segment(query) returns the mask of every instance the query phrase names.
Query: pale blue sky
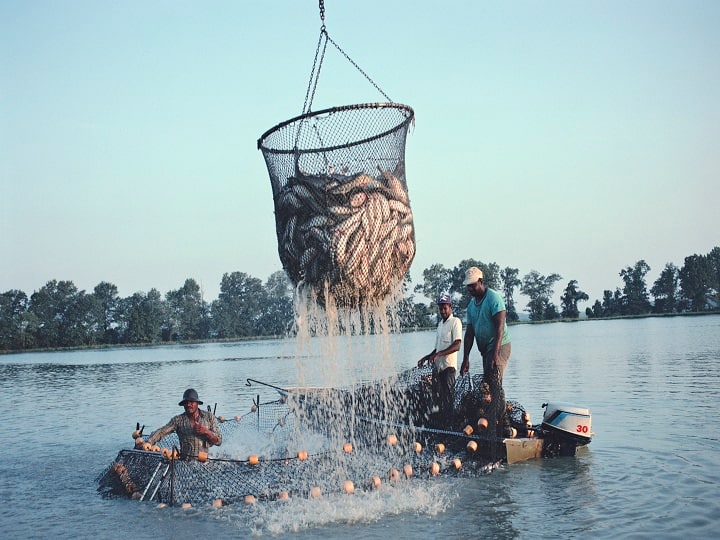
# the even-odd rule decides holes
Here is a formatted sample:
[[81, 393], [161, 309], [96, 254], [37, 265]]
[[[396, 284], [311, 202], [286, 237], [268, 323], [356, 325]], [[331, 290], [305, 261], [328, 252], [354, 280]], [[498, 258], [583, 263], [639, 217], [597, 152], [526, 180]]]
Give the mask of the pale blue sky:
[[[573, 278], [594, 299], [622, 284], [617, 272], [643, 258], [650, 264], [649, 285], [668, 261], [681, 266], [684, 257], [720, 245], [720, 156], [720, 1], [585, 1], [530, 2], [326, 0], [329, 35], [396, 101], [414, 107], [417, 121], [407, 143], [407, 178], [416, 227], [417, 253], [411, 271], [415, 283], [433, 262], [451, 267], [467, 257], [519, 268], [521, 276], [532, 270], [563, 275], [557, 293]], [[222, 273], [239, 270], [264, 280], [281, 266], [277, 252], [270, 182], [256, 140], [266, 129], [300, 113], [320, 27], [317, 0], [229, 1], [0, 1], [0, 292], [16, 288], [31, 294], [51, 279], [66, 279], [89, 291], [103, 279], [116, 284], [122, 297], [155, 287], [164, 293], [192, 277], [202, 284], [207, 300], [216, 298]], [[383, 100], [374, 88], [330, 46], [313, 108]]]

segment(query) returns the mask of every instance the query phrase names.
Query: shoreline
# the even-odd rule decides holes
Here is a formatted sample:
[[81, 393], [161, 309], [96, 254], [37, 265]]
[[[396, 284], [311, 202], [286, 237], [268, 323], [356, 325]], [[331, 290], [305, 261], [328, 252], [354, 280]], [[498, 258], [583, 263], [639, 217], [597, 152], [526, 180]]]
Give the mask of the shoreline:
[[[162, 347], [184, 345], [194, 345], [210, 343], [228, 343], [248, 341], [261, 341], [279, 339], [285, 339], [292, 336], [270, 335], [272, 336], [255, 336], [231, 338], [176, 341], [145, 343], [109, 344], [91, 345], [76, 347], [37, 348], [13, 350], [0, 350], [0, 356], [27, 353], [64, 352], [88, 350], [151, 347]], [[570, 319], [554, 319], [535, 321], [531, 320], [508, 322], [508, 326], [521, 325], [527, 325], [588, 322], [651, 318], [720, 315], [720, 309], [700, 312], [664, 313], [651, 313], [645, 314], [590, 318], [585, 317]], [[435, 330], [435, 326], [430, 327], [404, 328], [398, 333], [406, 333]]]

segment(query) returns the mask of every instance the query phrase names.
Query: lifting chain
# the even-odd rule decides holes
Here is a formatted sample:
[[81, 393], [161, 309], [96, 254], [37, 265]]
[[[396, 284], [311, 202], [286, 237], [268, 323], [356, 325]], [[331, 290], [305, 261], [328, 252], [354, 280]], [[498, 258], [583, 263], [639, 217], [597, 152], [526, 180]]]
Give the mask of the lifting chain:
[[325, 9], [324, 0], [319, 0], [319, 7], [321, 23], [320, 36], [317, 45], [309, 82], [303, 106], [302, 114], [310, 113], [320, 74], [320, 72], [324, 58], [328, 41], [375, 87], [384, 97], [388, 102], [393, 103], [392, 99], [379, 87], [355, 61], [351, 59], [347, 53], [330, 37], [326, 29], [325, 20]]

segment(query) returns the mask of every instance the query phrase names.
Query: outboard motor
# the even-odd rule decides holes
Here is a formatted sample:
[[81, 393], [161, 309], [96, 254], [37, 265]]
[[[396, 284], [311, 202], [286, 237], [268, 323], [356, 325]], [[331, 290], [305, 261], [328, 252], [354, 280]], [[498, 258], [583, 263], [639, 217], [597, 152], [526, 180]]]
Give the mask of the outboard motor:
[[543, 415], [542, 428], [545, 433], [546, 442], [544, 446], [544, 454], [551, 456], [574, 456], [577, 446], [582, 446], [589, 443], [593, 435], [591, 428], [591, 415], [589, 409], [559, 402], [551, 402], [541, 405], [546, 409]]

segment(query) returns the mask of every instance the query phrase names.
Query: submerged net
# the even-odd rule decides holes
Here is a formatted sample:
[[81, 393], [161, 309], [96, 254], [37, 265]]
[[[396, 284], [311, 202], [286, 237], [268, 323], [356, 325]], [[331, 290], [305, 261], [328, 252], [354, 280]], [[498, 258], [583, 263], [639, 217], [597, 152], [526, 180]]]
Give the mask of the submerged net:
[[408, 271], [415, 254], [415, 232], [405, 173], [405, 142], [408, 129], [414, 118], [413, 110], [409, 106], [393, 103], [371, 103], [338, 107], [307, 113], [278, 125], [262, 135], [258, 143], [264, 157], [270, 177], [274, 201], [279, 256], [284, 267], [294, 284], [307, 286], [321, 305], [331, 296], [338, 307], [351, 309], [376, 304], [396, 289]]
[[[107, 496], [121, 496], [172, 504], [228, 504], [253, 500], [274, 500], [289, 497], [306, 497], [374, 489], [385, 483], [396, 484], [413, 476], [423, 478], [446, 475], [476, 475], [486, 473], [497, 466], [502, 440], [476, 433], [466, 433], [460, 426], [465, 420], [456, 408], [457, 415], [443, 423], [434, 421], [427, 382], [430, 369], [412, 369], [393, 377], [354, 388], [280, 389], [281, 399], [256, 405], [250, 413], [227, 420], [218, 416], [223, 442], [205, 462], [172, 460], [172, 452], [146, 451], [130, 449], [120, 451], [115, 461], [98, 478], [100, 492]], [[460, 378], [457, 385], [457, 405], [468, 401], [468, 395], [480, 400], [481, 379], [474, 385], [469, 376]], [[520, 425], [524, 411], [518, 403], [508, 413], [508, 422]], [[179, 445], [176, 435], [172, 434], [159, 441], [158, 446], [170, 449]], [[395, 399], [407, 405], [401, 408], [394, 407]], [[478, 446], [470, 450], [470, 440]]]

